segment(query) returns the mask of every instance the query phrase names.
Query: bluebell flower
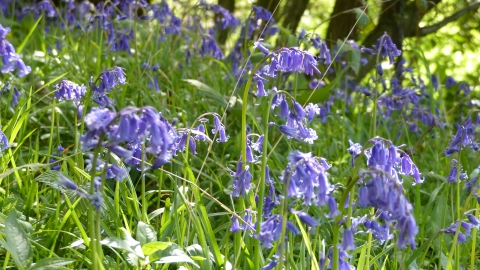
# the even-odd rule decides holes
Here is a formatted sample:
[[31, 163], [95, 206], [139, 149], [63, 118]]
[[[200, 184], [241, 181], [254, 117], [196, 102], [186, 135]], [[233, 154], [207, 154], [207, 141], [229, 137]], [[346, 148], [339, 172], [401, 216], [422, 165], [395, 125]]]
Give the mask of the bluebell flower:
[[470, 222], [473, 226], [478, 226], [476, 227], [480, 226], [480, 222], [474, 215], [470, 214], [469, 213], [467, 217]]
[[453, 223], [448, 227], [444, 229], [440, 230], [440, 232], [446, 233], [448, 234], [455, 235], [459, 229], [463, 229], [464, 231], [465, 232], [459, 231], [458, 234], [457, 245], [460, 244], [465, 243], [470, 233], [471, 229], [474, 225], [471, 224], [464, 221], [458, 220], [454, 223]]
[[233, 196], [237, 197], [242, 196], [246, 196], [251, 187], [251, 179], [252, 175], [249, 171], [249, 166], [245, 166], [244, 170], [243, 168], [242, 170], [242, 162], [240, 161], [239, 160], [236, 173], [233, 175], [235, 180], [233, 182]]
[[445, 87], [448, 88], [450, 88], [456, 84], [457, 84], [457, 83], [453, 77], [449, 76], [447, 76], [445, 83]]
[[273, 269], [277, 266], [279, 262], [278, 263], [278, 259], [274, 258], [275, 259], [269, 260], [269, 261], [266, 265], [261, 268], [261, 270], [269, 270]]
[[55, 99], [56, 97], [59, 101], [68, 100], [72, 100], [77, 105], [79, 104], [81, 100], [85, 95], [86, 91], [86, 87], [83, 85], [79, 85], [67, 80], [62, 80], [62, 81], [54, 86], [55, 93], [54, 94]]
[[88, 198], [89, 199], [92, 206], [99, 212], [104, 200], [103, 201], [103, 196], [101, 192], [99, 191], [98, 191], [94, 193], [96, 194], [89, 195]]
[[63, 173], [59, 173], [58, 175], [60, 180], [56, 183], [68, 189], [75, 191], [78, 189], [77, 185], [72, 181], [68, 178], [63, 175]]
[[[283, 217], [279, 215], [271, 215], [268, 219], [261, 223], [261, 228], [259, 233], [254, 236], [256, 238], [260, 241], [263, 247], [271, 248], [273, 246], [272, 242], [274, 242], [280, 238], [282, 229], [282, 223]], [[289, 221], [287, 221], [287, 229], [294, 234], [299, 234], [299, 229]]]
[[397, 57], [401, 55], [401, 50], [398, 50], [396, 46], [386, 32], [384, 35], [377, 40], [377, 44], [373, 46], [373, 49], [362, 47], [361, 50], [362, 52], [375, 55], [379, 53], [383, 57], [388, 57], [391, 65], [392, 64], [394, 63], [394, 57]]
[[220, 120], [216, 114], [214, 117], [214, 129], [212, 129], [212, 133], [215, 134], [218, 132], [219, 133], [219, 137], [217, 140], [217, 142], [224, 142], [228, 141], [229, 137], [227, 136], [226, 135], [225, 131], [225, 127], [220, 121]]
[[390, 234], [389, 226], [385, 224], [381, 225], [377, 222], [373, 220], [367, 220], [363, 223], [368, 232], [372, 232], [373, 237], [381, 244], [382, 244], [386, 241], [393, 239], [393, 234]]
[[56, 12], [54, 7], [49, 0], [43, 0], [37, 4], [35, 8], [35, 15], [34, 17], [36, 21], [44, 11], [46, 17], [50, 17], [51, 18], [56, 16]]
[[342, 243], [341, 245], [343, 250], [355, 250], [356, 248], [354, 241], [353, 233], [351, 229], [345, 229], [343, 233]]
[[290, 209], [290, 212], [294, 214], [298, 215], [299, 219], [308, 226], [314, 228], [317, 226], [318, 226], [319, 222], [311, 216], [308, 214], [302, 211], [297, 211], [293, 209]]
[[0, 23], [0, 56], [2, 59], [3, 66], [0, 68], [0, 72], [4, 74], [13, 72], [16, 68], [18, 71], [18, 77], [22, 78], [31, 72], [31, 68], [25, 65], [23, 61], [18, 54], [16, 54], [14, 47], [6, 40], [6, 36], [10, 33], [10, 28], [4, 28]]
[[202, 42], [199, 53], [203, 57], [209, 55], [216, 59], [220, 59], [218, 60], [224, 59], [224, 55], [214, 38], [209, 35], [202, 37]]
[[130, 41], [134, 39], [134, 33], [132, 29], [125, 29], [125, 31], [117, 31], [116, 35], [115, 36], [115, 40], [111, 43], [111, 47], [112, 51], [123, 51], [127, 52], [131, 54]]
[[106, 179], [114, 179], [115, 181], [119, 181], [121, 182], [127, 177], [128, 173], [129, 172], [125, 169], [117, 165], [113, 164], [112, 164], [108, 166], [106, 175]]
[[346, 150], [349, 152], [349, 153], [351, 157], [351, 161], [352, 167], [355, 167], [355, 162], [354, 164], [355, 158], [355, 157], [361, 154], [362, 150], [362, 146], [358, 143], [353, 143], [353, 141], [349, 140], [348, 139], [350, 147]]
[[436, 92], [437, 90], [438, 92], [439, 84], [438, 77], [434, 74], [432, 74], [431, 77], [431, 82]]
[[158, 84], [157, 76], [154, 76], [151, 82], [148, 84], [150, 88], [156, 92], [156, 93], [160, 93], [161, 91], [159, 87], [159, 82]]
[[457, 183], [457, 173], [459, 176], [459, 180], [463, 180], [467, 178], [467, 174], [461, 171], [462, 170], [460, 166], [460, 173], [459, 170], [459, 166], [457, 160], [453, 159], [452, 158], [451, 165], [451, 169], [448, 176], [446, 177], [447, 181], [453, 183]]
[[255, 50], [257, 48], [263, 53], [266, 55], [269, 55], [270, 53], [270, 51], [261, 43], [262, 39], [259, 40], [254, 42], [254, 44], [253, 49]]
[[267, 94], [265, 90], [264, 82], [267, 80], [263, 78], [257, 74], [255, 74], [254, 79], [253, 79], [257, 86], [257, 93], [255, 95], [258, 97], [263, 96], [267, 96]]
[[232, 28], [233, 30], [238, 27], [241, 23], [239, 19], [238, 19], [226, 9], [220, 5], [209, 5], [205, 3], [202, 4], [206, 5], [207, 10], [212, 10], [216, 14], [222, 16], [217, 16], [217, 22], [219, 23], [220, 29], [224, 30], [228, 28]]
[[474, 126], [470, 117], [469, 117], [459, 126], [457, 132], [449, 146], [445, 151], [445, 155], [447, 156], [451, 156], [452, 154], [460, 151], [462, 147], [465, 147], [470, 145], [474, 142], [475, 136], [475, 131]]
[[115, 67], [108, 69], [104, 70], [100, 75], [97, 80], [100, 80], [100, 84], [97, 86], [92, 78], [90, 84], [93, 89], [93, 100], [97, 103], [102, 107], [106, 107], [111, 105], [114, 103], [105, 95], [110, 92], [114, 88], [119, 85], [123, 85], [126, 83], [126, 79], [124, 69], [120, 67]]
[[230, 231], [235, 233], [239, 231], [240, 231], [240, 225], [237, 217], [236, 216], [232, 216], [230, 222], [231, 220], [231, 224]]
[[295, 129], [295, 128], [285, 125], [279, 125], [281, 126], [277, 126], [280, 132], [281, 132], [287, 136], [287, 138], [297, 138], [298, 134], [298, 130]]
[[317, 104], [310, 103], [305, 107], [305, 111], [308, 117], [308, 121], [311, 122], [313, 121], [314, 117], [320, 113], [320, 109]]

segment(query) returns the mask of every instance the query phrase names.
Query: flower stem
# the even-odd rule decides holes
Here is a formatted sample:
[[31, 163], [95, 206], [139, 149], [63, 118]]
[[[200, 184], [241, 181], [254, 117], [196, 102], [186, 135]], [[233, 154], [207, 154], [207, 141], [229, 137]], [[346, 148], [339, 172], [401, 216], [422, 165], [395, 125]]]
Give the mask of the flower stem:
[[[270, 97], [266, 108], [264, 112], [264, 129], [263, 133], [264, 137], [262, 148], [261, 169], [260, 181], [258, 189], [259, 189], [258, 195], [259, 195], [257, 210], [257, 219], [256, 234], [258, 235], [260, 232], [263, 213], [263, 210], [265, 191], [266, 167], [267, 165], [268, 137], [269, 125], [268, 125], [270, 109], [272, 98]], [[254, 265], [253, 269], [260, 269], [260, 264], [261, 252], [260, 241], [257, 239], [255, 239], [254, 246]]]

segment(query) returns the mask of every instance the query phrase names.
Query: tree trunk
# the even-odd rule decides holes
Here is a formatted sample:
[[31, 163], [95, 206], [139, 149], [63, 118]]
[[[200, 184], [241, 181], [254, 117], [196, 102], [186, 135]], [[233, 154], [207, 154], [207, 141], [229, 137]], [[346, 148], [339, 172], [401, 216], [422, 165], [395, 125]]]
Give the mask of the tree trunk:
[[[428, 1], [428, 5], [425, 10], [420, 11], [415, 2], [411, 2], [407, 4], [408, 0], [399, 0], [395, 2], [388, 1], [383, 3], [380, 17], [378, 23], [372, 32], [371, 31], [362, 43], [363, 46], [371, 48], [385, 32], [392, 38], [398, 49], [402, 50], [403, 39], [406, 37], [412, 37], [416, 36], [419, 29], [419, 23], [425, 14], [436, 6], [442, 0], [436, 0]], [[367, 64], [361, 68], [357, 77], [357, 81], [361, 80], [365, 75], [375, 67], [376, 56], [368, 55], [362, 55], [369, 60]], [[397, 59], [397, 63], [401, 61], [401, 57]]]
[[[257, 0], [256, 5], [259, 6], [260, 6], [266, 9], [272, 13], [275, 20], [278, 21], [279, 21], [280, 18], [278, 10], [278, 8], [276, 12], [274, 12], [280, 1], [281, 0]], [[297, 1], [295, 0], [289, 0], [292, 1]]]
[[[226, 9], [231, 13], [233, 13], [235, 9], [235, 0], [218, 0], [218, 4], [225, 8]], [[218, 43], [221, 44], [225, 44], [226, 41], [230, 32], [229, 28], [225, 30], [219, 30], [218, 37]]]
[[284, 18], [283, 23], [282, 25], [287, 28], [294, 34], [296, 30], [305, 10], [306, 10], [309, 3], [309, 0], [297, 0], [295, 1], [289, 1], [286, 3], [281, 17]]
[[[331, 17], [325, 38], [330, 46], [336, 44], [337, 40], [343, 40], [347, 37], [355, 23], [357, 19], [353, 9], [358, 8], [363, 6], [362, 0], [337, 0], [335, 3], [334, 9], [330, 17]], [[358, 30], [354, 28], [349, 38], [350, 39], [356, 40], [358, 36]]]

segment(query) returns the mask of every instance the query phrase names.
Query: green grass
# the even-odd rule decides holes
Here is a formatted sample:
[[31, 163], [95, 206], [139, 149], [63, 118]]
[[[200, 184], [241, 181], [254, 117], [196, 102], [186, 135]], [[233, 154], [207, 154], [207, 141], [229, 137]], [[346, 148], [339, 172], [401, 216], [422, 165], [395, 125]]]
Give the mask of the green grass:
[[[425, 178], [424, 184], [414, 186], [412, 176], [404, 177], [403, 191], [412, 204], [419, 231], [416, 239], [417, 249], [398, 249], [395, 244], [399, 233], [391, 227], [394, 239], [381, 244], [360, 228], [355, 235], [356, 249], [350, 253], [349, 263], [360, 269], [480, 269], [478, 232], [475, 227], [465, 244], [455, 245], [459, 236], [437, 233], [468, 212], [479, 216], [478, 203], [464, 188], [464, 182], [455, 185], [446, 181], [450, 168], [450, 160], [443, 153], [456, 131], [455, 123], [476, 111], [450, 98], [453, 91], [443, 88], [436, 93], [431, 86], [428, 93], [434, 98], [428, 106], [440, 105], [439, 119], [445, 126], [425, 127], [417, 134], [408, 131], [407, 120], [399, 113], [388, 119], [380, 112], [373, 117], [372, 103], [377, 96], [352, 95], [352, 106], [347, 107], [343, 100], [336, 100], [326, 122], [315, 119], [310, 126], [316, 130], [319, 137], [313, 145], [288, 139], [268, 123], [280, 120], [269, 108], [272, 96], [256, 98], [248, 93], [257, 90], [244, 83], [239, 88], [228, 62], [194, 54], [202, 42], [199, 33], [183, 27], [183, 34], [190, 37], [190, 42], [178, 35], [166, 35], [164, 41], [156, 42], [160, 26], [152, 22], [121, 21], [117, 25], [135, 27], [136, 37], [132, 43], [133, 53], [111, 51], [105, 43], [106, 35], [101, 31], [63, 30], [52, 25], [49, 34], [43, 31], [48, 19], [28, 17], [19, 24], [0, 18], [2, 25], [11, 27], [13, 35], [7, 37], [33, 71], [23, 79], [0, 74], [0, 88], [7, 80], [23, 90], [18, 106], [11, 107], [9, 95], [0, 97], [0, 127], [11, 145], [0, 158], [0, 266], [9, 269], [175, 269], [182, 266], [186, 269], [259, 269], [280, 253], [285, 257], [283, 263], [290, 269], [318, 269], [321, 259], [339, 238], [341, 218], [329, 218], [327, 207], [303, 206], [299, 200], [287, 199], [274, 211], [285, 216], [301, 230], [298, 236], [283, 230], [287, 240], [275, 242], [273, 248], [266, 248], [251, 234], [255, 231], [232, 233], [230, 229], [232, 215], [242, 221], [246, 212], [261, 215], [266, 194], [265, 171], [268, 164], [277, 194], [286, 194], [286, 186], [280, 178], [287, 164], [288, 152], [298, 150], [325, 158], [334, 166], [328, 171], [329, 182], [338, 186], [333, 196], [340, 202], [343, 197], [348, 206], [338, 205], [344, 216], [350, 217], [371, 216], [374, 210], [353, 208], [356, 196], [347, 201], [346, 196], [358, 174], [357, 168], [366, 168], [366, 158], [356, 158], [357, 167], [352, 169], [348, 152], [348, 138], [365, 146], [369, 139], [378, 136], [388, 139], [407, 150]], [[53, 86], [63, 79], [87, 85], [92, 75], [94, 81], [101, 71], [114, 66], [124, 67], [128, 84], [115, 89], [109, 94], [117, 111], [128, 106], [153, 106], [169, 120], [178, 119], [177, 129], [196, 127], [200, 118], [209, 118], [205, 133], [213, 140], [197, 143], [197, 155], [188, 152], [180, 153], [160, 169], [148, 171], [144, 174], [132, 167], [124, 182], [104, 181], [103, 190], [104, 203], [98, 212], [77, 194], [58, 185], [58, 172], [51, 169], [52, 165], [60, 165], [60, 171], [87, 193], [91, 193], [89, 185], [96, 173], [89, 171], [79, 138], [86, 130], [83, 119], [95, 104], [86, 96], [82, 118], [77, 120], [77, 107], [70, 101], [59, 102], [54, 99]], [[263, 153], [256, 164], [250, 164], [253, 188], [244, 199], [232, 197], [232, 175], [242, 154], [245, 163], [246, 130], [248, 124], [253, 134], [266, 135]], [[297, 78], [270, 80], [267, 85], [281, 90], [296, 89], [288, 92], [302, 102], [310, 98], [304, 78], [299, 74]], [[332, 94], [348, 79], [348, 70], [359, 63], [351, 63], [347, 71], [326, 77], [327, 86], [316, 91], [312, 99], [324, 102], [327, 91]], [[476, 176], [480, 159], [478, 153], [465, 149], [456, 157], [470, 177]], [[221, 115], [230, 139], [225, 143], [217, 143], [211, 133], [213, 113]], [[287, 207], [305, 210], [319, 221], [319, 226], [311, 230], [295, 215], [287, 213]], [[126, 166], [118, 156], [99, 148], [98, 155], [110, 163]], [[158, 94], [148, 86], [155, 75], [162, 91]], [[140, 68], [143, 61], [160, 66], [158, 72]], [[54, 53], [46, 51], [59, 40], [64, 48]], [[421, 57], [424, 53], [418, 48], [407, 53]], [[188, 50], [192, 52], [189, 65], [184, 61]], [[427, 83], [429, 71], [420, 75]], [[66, 150], [60, 153], [56, 150], [60, 143]], [[418, 69], [429, 62], [423, 57]], [[331, 69], [339, 71], [340, 65], [335, 62]], [[259, 227], [262, 220], [253, 218]], [[144, 160], [144, 165], [149, 165], [152, 160]]]

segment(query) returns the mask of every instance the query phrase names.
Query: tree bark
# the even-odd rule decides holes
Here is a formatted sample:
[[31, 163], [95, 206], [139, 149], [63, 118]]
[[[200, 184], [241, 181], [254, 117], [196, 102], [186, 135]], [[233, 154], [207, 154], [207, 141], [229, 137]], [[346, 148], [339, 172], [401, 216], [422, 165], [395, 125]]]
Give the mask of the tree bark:
[[[235, 9], [235, 0], [218, 0], [218, 4], [225, 8], [226, 9], [231, 13], [233, 13]], [[218, 40], [219, 44], [225, 44], [226, 41], [230, 32], [229, 28], [225, 30], [220, 30], [218, 34]]]
[[288, 29], [294, 34], [304, 13], [309, 3], [309, 0], [297, 0], [295, 1], [288, 1], [285, 6], [282, 13], [283, 23], [282, 25]]
[[[331, 19], [328, 26], [327, 33], [325, 38], [330, 46], [336, 44], [337, 40], [343, 40], [347, 37], [355, 23], [357, 19], [353, 9], [358, 8], [363, 6], [362, 0], [337, 0], [335, 3], [334, 9], [330, 17]], [[354, 28], [349, 38], [350, 39], [356, 40], [358, 36], [358, 30]]]
[[[257, 0], [256, 5], [260, 6], [266, 9], [272, 13], [275, 20], [278, 21], [279, 21], [280, 18], [278, 10], [276, 12], [275, 10], [279, 4], [280, 0]], [[297, 1], [295, 0], [289, 0], [292, 1]]]

